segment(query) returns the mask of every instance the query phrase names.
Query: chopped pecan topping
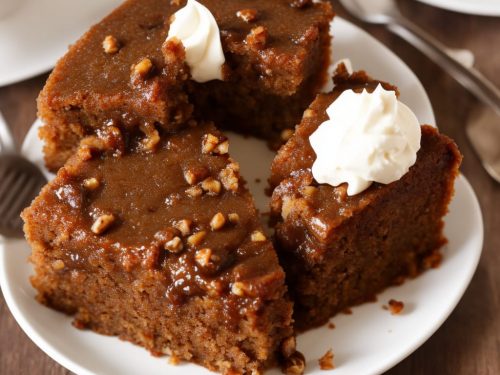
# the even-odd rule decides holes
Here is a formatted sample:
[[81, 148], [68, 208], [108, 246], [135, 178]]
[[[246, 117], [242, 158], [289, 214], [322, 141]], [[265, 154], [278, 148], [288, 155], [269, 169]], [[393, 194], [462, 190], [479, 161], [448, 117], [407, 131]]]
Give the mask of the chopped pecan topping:
[[239, 296], [245, 296], [246, 292], [245, 291], [246, 288], [244, 283], [242, 282], [236, 281], [238, 282], [234, 282], [231, 287], [231, 292], [236, 295]]
[[228, 153], [229, 151], [229, 141], [227, 140], [224, 141], [218, 144], [214, 151], [214, 153], [221, 155], [224, 155]]
[[222, 229], [226, 222], [226, 220], [224, 216], [221, 212], [218, 212], [218, 213], [214, 215], [210, 222], [210, 226], [213, 231], [219, 230]]
[[185, 170], [187, 171], [184, 171], [184, 177], [186, 181], [189, 185], [193, 185], [197, 183], [196, 175], [193, 171], [189, 170]]
[[392, 315], [397, 315], [401, 313], [404, 308], [404, 304], [403, 302], [392, 299], [388, 302], [389, 306], [389, 309]]
[[259, 50], [265, 48], [268, 38], [268, 33], [267, 29], [263, 26], [258, 26], [254, 28], [253, 28], [247, 36], [246, 39], [247, 44], [251, 46], [254, 50], [255, 49]]
[[311, 117], [315, 116], [316, 112], [314, 110], [310, 109], [306, 109], [303, 114], [303, 118], [313, 118]]
[[214, 254], [212, 250], [208, 248], [204, 248], [196, 252], [195, 257], [196, 262], [201, 266], [203, 267], [207, 267], [213, 265], [214, 263], [215, 262], [219, 260], [218, 256]]
[[199, 186], [192, 186], [185, 191], [187, 195], [191, 197], [192, 198], [200, 197], [203, 193], [203, 191], [201, 187]]
[[305, 357], [299, 352], [297, 351], [290, 356], [291, 357], [286, 358], [282, 367], [282, 371], [287, 375], [301, 375], [304, 373], [305, 365]]
[[243, 9], [239, 11], [237, 11], [236, 16], [244, 21], [248, 23], [253, 22], [257, 19], [257, 11], [254, 9]]
[[140, 62], [132, 66], [132, 79], [134, 82], [138, 80], [144, 80], [149, 76], [153, 69], [153, 65], [152, 61], [148, 58], [143, 58]]
[[228, 219], [230, 223], [234, 224], [238, 224], [240, 222], [240, 218], [238, 214], [236, 213], [232, 213], [228, 214]]
[[101, 234], [105, 232], [114, 222], [115, 220], [115, 216], [111, 214], [103, 214], [96, 219], [91, 227], [91, 231], [96, 234]]
[[197, 246], [202, 243], [206, 236], [206, 232], [204, 231], [200, 231], [198, 232], [197, 232], [188, 237], [187, 241], [190, 245], [194, 247]]
[[158, 131], [155, 126], [149, 123], [145, 123], [147, 124], [141, 124], [140, 127], [141, 131], [145, 134], [145, 139], [142, 140], [142, 144], [144, 148], [145, 149], [149, 151], [155, 151], [157, 147], [160, 142], [160, 136]]
[[109, 54], [113, 54], [118, 52], [120, 48], [120, 45], [118, 41], [114, 36], [110, 35], [106, 36], [102, 43], [102, 47], [103, 47], [105, 53]]
[[311, 197], [315, 195], [318, 189], [314, 186], [304, 186], [300, 188], [300, 192], [301, 192], [303, 196], [307, 197]]
[[182, 236], [188, 236], [191, 232], [192, 220], [187, 219], [183, 219], [183, 220], [176, 221], [174, 224], [174, 228], [178, 229], [181, 232]]
[[202, 181], [201, 185], [202, 189], [208, 193], [210, 195], [215, 196], [219, 194], [221, 190], [221, 183], [217, 180], [210, 177]]
[[237, 172], [239, 171], [239, 165], [234, 162], [229, 164], [219, 173], [219, 177], [225, 189], [231, 191], [237, 191], [239, 187], [239, 180]]
[[204, 135], [202, 142], [202, 152], [206, 154], [211, 152], [216, 148], [219, 143], [219, 138], [209, 133], [209, 134]]
[[260, 231], [254, 231], [251, 235], [251, 240], [254, 242], [261, 242], [266, 241], [266, 236]]
[[83, 183], [84, 188], [88, 190], [96, 190], [100, 185], [99, 180], [93, 177], [92, 177], [84, 180]]
[[177, 253], [183, 250], [183, 245], [182, 241], [180, 237], [176, 236], [169, 241], [165, 243], [164, 248], [169, 251], [173, 253]]

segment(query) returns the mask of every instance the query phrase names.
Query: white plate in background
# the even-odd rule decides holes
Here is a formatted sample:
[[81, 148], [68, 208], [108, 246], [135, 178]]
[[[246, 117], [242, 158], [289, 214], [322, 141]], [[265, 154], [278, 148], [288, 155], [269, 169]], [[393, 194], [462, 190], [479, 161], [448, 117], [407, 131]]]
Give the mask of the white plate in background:
[[[305, 354], [307, 361], [306, 374], [323, 375], [358, 375], [379, 374], [398, 363], [422, 344], [436, 331], [456, 306], [474, 274], [482, 250], [483, 226], [480, 208], [473, 191], [463, 176], [456, 181], [456, 193], [447, 216], [445, 231], [450, 243], [443, 249], [444, 256], [443, 265], [397, 287], [390, 288], [378, 296], [378, 302], [366, 304], [353, 308], [353, 315], [339, 315], [333, 318], [336, 328], [332, 330], [324, 326], [298, 336], [298, 348]], [[26, 261], [30, 250], [25, 240], [0, 244], [0, 283], [7, 303], [16, 320], [31, 339], [52, 358], [70, 370], [80, 375], [103, 375], [170, 374], [174, 375], [199, 374], [208, 375], [212, 373], [197, 365], [185, 363], [175, 367], [169, 365], [166, 358], [155, 358], [143, 349], [115, 338], [75, 329], [71, 324], [71, 318], [38, 304], [34, 299], [35, 293], [28, 280], [33, 268]], [[401, 60], [385, 47], [360, 29], [338, 17], [334, 24], [336, 58], [349, 57], [356, 69], [365, 68], [375, 77], [397, 84], [402, 92], [402, 100], [414, 110], [422, 123], [434, 124], [433, 112], [427, 96], [417, 78]], [[261, 210], [267, 211], [267, 199], [263, 192], [273, 154], [263, 142], [230, 134], [232, 157], [241, 162], [242, 172]], [[23, 146], [23, 153], [42, 166], [41, 143], [36, 137], [38, 121], [30, 131]], [[334, 351], [336, 368], [332, 371], [319, 370], [318, 360], [330, 347]], [[405, 304], [404, 313], [395, 317], [381, 307], [391, 299], [402, 300]], [[282, 374], [277, 368], [267, 372], [272, 375]], [[260, 177], [261, 183], [255, 182]]]
[[466, 13], [470, 14], [488, 16], [500, 16], [500, 0], [419, 0], [419, 1], [438, 7], [462, 13]]
[[115, 7], [120, 4], [122, 0], [14, 0], [16, 4], [11, 11], [0, 17], [0, 87], [27, 79], [50, 70], [59, 58], [64, 55], [69, 45], [74, 42], [88, 29], [90, 25], [99, 21]]

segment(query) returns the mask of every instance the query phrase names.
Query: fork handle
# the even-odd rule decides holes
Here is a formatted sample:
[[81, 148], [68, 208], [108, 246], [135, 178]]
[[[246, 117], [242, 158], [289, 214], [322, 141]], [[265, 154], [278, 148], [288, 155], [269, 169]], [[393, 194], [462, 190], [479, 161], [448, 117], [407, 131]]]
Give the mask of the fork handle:
[[421, 51], [455, 78], [458, 82], [472, 93], [485, 104], [491, 107], [500, 115], [500, 90], [475, 68], [471, 67], [469, 68], [463, 65], [446, 53], [447, 47], [428, 33], [402, 16], [394, 18], [392, 23], [388, 24], [388, 29], [401, 37]]
[[1, 112], [0, 113], [0, 153], [16, 153], [16, 145], [14, 139], [10, 130]]

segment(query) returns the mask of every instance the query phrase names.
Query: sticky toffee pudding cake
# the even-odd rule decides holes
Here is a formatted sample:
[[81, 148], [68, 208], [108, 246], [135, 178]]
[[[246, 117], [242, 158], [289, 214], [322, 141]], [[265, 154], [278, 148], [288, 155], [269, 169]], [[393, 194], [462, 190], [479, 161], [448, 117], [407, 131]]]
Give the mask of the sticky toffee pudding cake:
[[144, 150], [150, 139], [130, 139], [126, 150], [117, 156], [116, 145], [123, 142], [119, 129], [114, 129], [111, 135], [113, 147], [109, 148], [97, 137], [85, 138], [80, 148], [23, 214], [26, 236], [33, 249], [31, 260], [36, 270], [31, 282], [38, 292], [38, 300], [51, 307], [75, 316], [74, 325], [104, 334], [114, 335], [145, 347], [154, 354], [169, 354], [176, 358], [196, 362], [210, 369], [226, 373], [253, 374], [296, 355], [292, 320], [292, 304], [286, 296], [285, 276], [272, 245], [262, 230], [252, 199], [239, 175], [239, 166], [228, 155], [228, 140], [210, 124], [193, 125], [159, 140], [154, 153]]
[[92, 28], [70, 48], [68, 52], [57, 64], [38, 99], [39, 116], [45, 124], [40, 133], [44, 146], [46, 165], [55, 172], [74, 151], [82, 137], [98, 132], [110, 124], [125, 132], [139, 126], [149, 133], [156, 127], [174, 133], [194, 114], [203, 120], [216, 120], [217, 126], [268, 138], [278, 137], [283, 128], [293, 128], [325, 79], [330, 53], [329, 27], [333, 12], [329, 3], [314, 3], [310, 1], [280, 0], [275, 1], [261, 0], [200, 0], [215, 17], [219, 30], [225, 61], [222, 70], [222, 79], [201, 83], [190, 80], [190, 71], [181, 47], [166, 40], [171, 22], [175, 21], [174, 13], [186, 5], [186, 0], [129, 0]]
[[452, 196], [454, 183], [462, 157], [453, 141], [430, 126], [421, 126], [421, 145], [415, 163], [401, 179], [388, 184], [375, 183], [357, 195], [348, 195], [346, 183], [336, 187], [316, 182], [311, 171], [316, 155], [308, 139], [328, 117], [326, 110], [346, 89], [360, 92], [365, 89], [371, 92], [380, 84], [388, 90], [397, 90], [393, 86], [372, 79], [362, 71], [351, 75], [341, 67], [335, 78], [335, 88], [331, 93], [319, 95], [306, 111], [292, 138], [282, 147], [273, 163], [270, 181], [275, 188], [272, 198], [271, 215], [276, 229], [275, 240], [279, 258], [287, 276], [287, 285], [294, 301], [294, 318], [296, 327], [301, 330], [324, 324], [333, 315], [353, 305], [371, 300], [378, 292], [408, 276], [415, 276], [424, 269], [435, 266], [441, 257], [439, 251], [446, 240], [443, 234], [443, 219]]

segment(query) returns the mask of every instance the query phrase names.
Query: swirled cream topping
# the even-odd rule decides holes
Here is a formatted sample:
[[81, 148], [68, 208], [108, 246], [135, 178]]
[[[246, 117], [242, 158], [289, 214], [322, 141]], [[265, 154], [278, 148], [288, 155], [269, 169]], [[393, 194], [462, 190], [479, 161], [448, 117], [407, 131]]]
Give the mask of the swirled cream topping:
[[198, 82], [205, 82], [216, 79], [222, 80], [222, 67], [225, 61], [224, 54], [222, 48], [219, 29], [216, 21], [213, 15], [205, 6], [194, 0], [188, 0], [187, 5], [174, 14], [174, 19], [171, 24], [167, 39], [177, 38], [181, 41], [185, 49], [186, 55], [186, 61], [190, 68], [192, 79]]
[[365, 190], [374, 182], [386, 184], [399, 180], [416, 162], [417, 153], [420, 148], [421, 129], [415, 114], [405, 105], [398, 100], [395, 92], [385, 90], [380, 84], [371, 94], [364, 90], [360, 93], [349, 90], [342, 93], [327, 109], [329, 119], [320, 125], [310, 137], [310, 143], [316, 154], [316, 159], [312, 167], [312, 173], [317, 182], [337, 186], [343, 183], [348, 183], [347, 195], [355, 195]]

